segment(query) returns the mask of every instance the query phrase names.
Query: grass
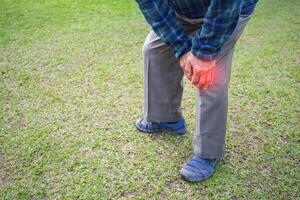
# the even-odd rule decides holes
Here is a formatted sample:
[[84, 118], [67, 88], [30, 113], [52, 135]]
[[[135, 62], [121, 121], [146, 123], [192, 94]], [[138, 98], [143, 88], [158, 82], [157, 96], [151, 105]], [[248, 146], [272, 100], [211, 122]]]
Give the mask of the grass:
[[195, 123], [195, 99], [193, 89], [186, 80], [183, 107], [189, 130], [184, 137], [173, 137], [166, 134], [159, 134], [151, 136], [137, 132], [134, 126], [135, 119], [142, 114], [143, 92], [143, 70], [141, 62], [141, 48], [149, 28], [139, 11], [134, 1], [76, 0], [54, 1], [30, 0], [0, 0], [0, 199], [202, 199], [300, 199], [299, 182], [299, 135], [300, 27], [299, 1], [295, 0], [261, 0], [253, 16], [237, 46], [232, 71], [226, 154], [218, 165], [214, 177], [202, 183], [190, 184], [182, 181], [177, 172], [192, 153], [192, 140]]

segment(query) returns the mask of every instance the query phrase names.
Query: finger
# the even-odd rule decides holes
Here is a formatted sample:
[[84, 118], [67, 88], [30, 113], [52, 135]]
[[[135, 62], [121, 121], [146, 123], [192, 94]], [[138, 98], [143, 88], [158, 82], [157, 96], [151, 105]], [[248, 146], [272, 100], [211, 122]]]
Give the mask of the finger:
[[188, 80], [191, 81], [192, 79], [192, 75], [191, 75], [188, 73], [185, 74]]
[[184, 68], [185, 64], [181, 59], [180, 61], [180, 66], [183, 70]]
[[212, 75], [213, 71], [214, 70], [210, 70], [207, 74], [206, 78], [206, 82], [203, 88], [205, 89], [209, 89], [207, 88], [211, 85], [212, 79], [213, 73]]
[[197, 66], [195, 66], [191, 65], [193, 73], [192, 76], [192, 80], [191, 80], [193, 85], [195, 85], [197, 87], [199, 80], [200, 76], [201, 72], [200, 74], [201, 71], [199, 67]]
[[197, 86], [199, 81], [199, 77], [198, 73], [193, 72], [192, 79], [191, 81], [193, 85]]
[[190, 80], [191, 80], [193, 73], [192, 67], [188, 61], [185, 66], [186, 74], [187, 78]]
[[207, 75], [208, 74], [204, 73], [202, 74], [201, 74], [198, 85], [199, 88], [204, 88], [205, 83], [206, 84]]
[[215, 81], [216, 76], [215, 71], [215, 69], [213, 68], [211, 73], [212, 75], [211, 81], [210, 82], [210, 86], [213, 85], [213, 84]]
[[180, 57], [179, 64], [180, 62], [180, 66], [183, 70], [185, 68], [186, 60], [187, 59], [181, 58]]
[[191, 74], [187, 76], [188, 80], [191, 81], [192, 79], [192, 71]]

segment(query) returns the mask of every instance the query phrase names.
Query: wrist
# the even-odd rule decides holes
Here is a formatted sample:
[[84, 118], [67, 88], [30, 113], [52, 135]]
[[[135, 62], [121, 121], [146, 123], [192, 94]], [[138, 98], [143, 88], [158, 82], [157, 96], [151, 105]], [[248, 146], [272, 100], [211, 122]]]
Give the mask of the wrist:
[[217, 56], [218, 56], [218, 52], [212, 53], [204, 53], [200, 51], [195, 50], [197, 49], [192, 48], [191, 51], [192, 55], [203, 61], [211, 61], [216, 60]]
[[188, 52], [191, 51], [191, 47], [192, 45], [190, 40], [187, 41], [183, 43], [182, 44], [180, 48], [176, 51], [175, 52], [175, 57], [179, 59]]

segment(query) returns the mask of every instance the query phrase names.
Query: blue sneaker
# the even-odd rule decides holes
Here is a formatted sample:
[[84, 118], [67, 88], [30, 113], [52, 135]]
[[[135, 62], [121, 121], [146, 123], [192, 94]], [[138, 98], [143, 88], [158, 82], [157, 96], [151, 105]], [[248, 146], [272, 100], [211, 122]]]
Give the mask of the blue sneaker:
[[180, 171], [180, 173], [183, 179], [189, 182], [199, 182], [209, 178], [210, 177], [211, 177], [214, 171], [217, 161], [217, 159], [204, 159], [196, 155], [193, 155], [193, 156], [184, 166]]
[[140, 119], [137, 119], [136, 124], [137, 129], [141, 131], [146, 133], [150, 133], [167, 132], [173, 135], [181, 135], [185, 133], [186, 131], [185, 121], [184, 118], [180, 118], [180, 120], [175, 122], [149, 122], [142, 118], [138, 118]]

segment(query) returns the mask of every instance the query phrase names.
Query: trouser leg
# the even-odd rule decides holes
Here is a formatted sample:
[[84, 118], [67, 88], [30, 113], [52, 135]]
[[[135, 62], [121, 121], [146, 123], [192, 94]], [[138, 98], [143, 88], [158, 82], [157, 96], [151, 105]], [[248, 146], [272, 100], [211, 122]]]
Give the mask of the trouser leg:
[[227, 42], [222, 47], [219, 57], [217, 58], [216, 77], [214, 84], [208, 90], [200, 89], [196, 89], [196, 96], [197, 100], [196, 109], [196, 125], [193, 143], [194, 153], [204, 158], [211, 158], [209, 159], [220, 158], [224, 153], [225, 138], [227, 117], [228, 99], [228, 87], [230, 76], [230, 71], [234, 47], [244, 28], [250, 17], [241, 17], [234, 32]]
[[152, 30], [148, 35], [144, 44], [143, 49], [144, 78], [144, 118], [149, 121], [156, 122], [166, 122], [177, 121], [181, 116], [181, 108], [180, 108], [183, 90], [183, 72], [179, 64], [179, 60], [175, 57], [172, 49], [164, 43], [161, 40]]

